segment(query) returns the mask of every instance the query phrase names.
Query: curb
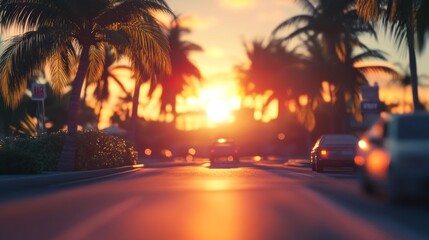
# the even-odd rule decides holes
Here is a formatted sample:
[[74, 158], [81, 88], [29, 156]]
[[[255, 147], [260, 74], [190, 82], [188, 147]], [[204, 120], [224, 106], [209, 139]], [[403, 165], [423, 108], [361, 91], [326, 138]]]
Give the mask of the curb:
[[59, 184], [83, 180], [116, 174], [123, 172], [131, 171], [139, 169], [143, 167], [143, 163], [138, 165], [128, 166], [113, 168], [94, 170], [81, 171], [67, 172], [48, 172], [37, 175], [14, 175], [0, 176], [0, 193], [10, 191], [16, 191], [25, 189], [30, 188], [34, 188], [48, 186], [54, 184]]

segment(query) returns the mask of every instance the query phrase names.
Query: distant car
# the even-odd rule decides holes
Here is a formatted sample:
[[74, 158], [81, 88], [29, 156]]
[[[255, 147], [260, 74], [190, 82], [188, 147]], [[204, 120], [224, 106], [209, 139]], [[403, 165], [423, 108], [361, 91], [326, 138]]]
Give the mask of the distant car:
[[429, 113], [414, 113], [416, 114], [392, 115], [384, 115], [361, 137], [355, 161], [359, 168], [359, 173], [361, 185], [364, 191], [368, 193], [372, 193], [378, 190], [384, 191], [392, 202], [398, 201], [406, 197], [416, 197], [429, 194]]
[[233, 141], [222, 138], [217, 140], [212, 144], [212, 145], [210, 149], [210, 162], [212, 163], [216, 162], [219, 159], [224, 158], [229, 161], [239, 162], [239, 150], [235, 142]]
[[310, 156], [310, 162], [313, 171], [319, 172], [323, 172], [324, 167], [351, 167], [356, 173], [356, 166], [354, 162], [354, 158], [356, 153], [356, 149], [358, 140], [355, 136], [346, 134], [332, 134], [328, 135], [322, 135], [316, 142], [311, 151]]

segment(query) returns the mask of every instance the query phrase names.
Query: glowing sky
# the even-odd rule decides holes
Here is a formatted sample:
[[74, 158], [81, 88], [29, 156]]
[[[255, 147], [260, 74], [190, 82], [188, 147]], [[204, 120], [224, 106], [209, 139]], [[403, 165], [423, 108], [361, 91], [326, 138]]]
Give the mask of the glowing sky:
[[[202, 1], [192, 0], [166, 0], [176, 14], [181, 16], [184, 20], [182, 24], [192, 29], [192, 33], [185, 38], [204, 47], [204, 52], [191, 55], [193, 61], [201, 70], [206, 80], [218, 82], [223, 81], [230, 81], [234, 79], [233, 69], [234, 65], [245, 63], [246, 59], [243, 41], [249, 42], [256, 39], [268, 39], [273, 29], [286, 19], [303, 12], [300, 6], [292, 0], [206, 0]], [[392, 64], [399, 63], [404, 70], [408, 64], [407, 48], [398, 49], [391, 36], [380, 29], [378, 42], [365, 36], [362, 40], [371, 48], [378, 49], [387, 53], [388, 62]], [[418, 59], [418, 67], [419, 75], [429, 75], [429, 51], [427, 50]], [[394, 96], [381, 92], [382, 100], [396, 101]], [[420, 96], [426, 100], [429, 95], [428, 88], [422, 88]], [[373, 82], [378, 81], [379, 85], [385, 87], [387, 84], [385, 79], [369, 79]], [[421, 77], [420, 81], [429, 85], [429, 78]], [[411, 100], [411, 94], [406, 98]], [[389, 92], [392, 85], [388, 85]]]
[[[193, 54], [192, 58], [207, 79], [215, 81], [232, 78], [232, 72], [233, 66], [242, 63], [246, 61], [245, 53], [243, 45], [243, 41], [249, 42], [255, 39], [267, 39], [275, 27], [284, 20], [289, 18], [302, 12], [301, 7], [292, 0], [206, 0], [202, 1], [196, 0], [167, 0], [167, 2], [176, 14], [182, 16], [184, 20], [183, 24], [191, 28], [193, 32], [185, 38], [202, 46], [206, 50], [202, 53]], [[405, 67], [407, 58], [406, 49], [398, 49], [389, 36], [380, 31], [378, 44], [375, 40], [364, 38], [364, 40], [370, 47], [383, 50], [388, 53], [389, 63], [399, 62]], [[429, 75], [429, 50], [418, 60], [419, 74], [425, 74]]]
[[234, 65], [244, 62], [245, 60], [243, 41], [248, 41], [258, 38], [266, 38], [277, 24], [288, 15], [292, 13], [298, 9], [295, 5], [284, 3], [284, 1], [244, 0], [206, 0], [202, 1], [194, 0], [169, 0], [168, 3], [175, 13], [182, 16], [184, 20], [183, 24], [191, 28], [192, 32], [186, 38], [202, 46], [205, 51], [192, 56], [196, 65], [198, 65], [204, 76], [210, 79], [223, 78], [229, 76]]

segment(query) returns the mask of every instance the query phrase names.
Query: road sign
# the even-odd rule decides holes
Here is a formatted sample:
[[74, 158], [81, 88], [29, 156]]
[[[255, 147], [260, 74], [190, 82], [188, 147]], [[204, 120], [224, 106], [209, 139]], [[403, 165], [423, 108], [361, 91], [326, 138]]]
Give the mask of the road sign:
[[380, 110], [380, 102], [378, 101], [362, 101], [361, 104], [361, 112], [364, 113], [378, 113]]
[[32, 100], [37, 101], [43, 101], [46, 97], [46, 86], [45, 84], [41, 84], [33, 83], [31, 87], [32, 93]]

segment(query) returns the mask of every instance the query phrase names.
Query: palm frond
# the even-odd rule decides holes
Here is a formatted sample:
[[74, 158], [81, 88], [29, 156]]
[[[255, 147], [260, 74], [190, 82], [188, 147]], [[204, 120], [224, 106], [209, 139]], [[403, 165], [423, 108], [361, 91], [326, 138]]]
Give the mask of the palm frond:
[[363, 17], [366, 21], [376, 21], [380, 14], [380, 5], [378, 0], [356, 0], [356, 7], [359, 15]]
[[361, 62], [366, 59], [369, 58], [373, 58], [387, 61], [386, 57], [385, 56], [386, 53], [382, 51], [378, 50], [368, 50], [364, 52], [355, 56], [352, 58], [352, 62], [356, 63], [357, 62]]
[[145, 16], [151, 16], [150, 11], [160, 11], [168, 14], [175, 15], [164, 0], [125, 0], [125, 1], [121, 1], [116, 4], [112, 5], [99, 15], [95, 19], [98, 25], [99, 25], [103, 28], [113, 24], [123, 23], [127, 23], [136, 19], [136, 17]]
[[6, 103], [10, 106], [16, 107], [20, 100], [27, 86], [27, 81], [33, 78], [34, 75], [42, 69], [54, 52], [58, 50], [61, 43], [62, 38], [59, 38], [56, 32], [48, 28], [43, 28], [36, 31], [30, 31], [22, 35], [16, 36], [8, 41], [8, 45], [4, 51], [0, 59], [0, 81], [2, 94], [5, 96]]
[[105, 68], [104, 68], [106, 59], [105, 48], [105, 44], [100, 43], [96, 45], [92, 45], [89, 52], [89, 62], [87, 74], [86, 76], [88, 83], [96, 82], [100, 80], [102, 77], [103, 72]]
[[[123, 26], [122, 29], [127, 35], [130, 40], [130, 44], [125, 53], [132, 61], [140, 61], [140, 63], [134, 63], [134, 67], [138, 64], [144, 64], [147, 66], [144, 72], [140, 72], [139, 68], [133, 69], [138, 77], [144, 77], [144, 75], [148, 74], [152, 76], [156, 75], [161, 72], [169, 73], [171, 72], [171, 68], [169, 52], [169, 44], [164, 34], [157, 25], [146, 23], [138, 22], [131, 25]], [[137, 58], [133, 55], [140, 55]]]
[[280, 30], [290, 28], [288, 27], [296, 26], [302, 23], [308, 23], [312, 21], [313, 17], [309, 15], [299, 15], [288, 19], [280, 24], [272, 31], [272, 35], [276, 35]]
[[45, 0], [28, 0], [24, 1], [16, 0], [9, 0], [7, 1], [3, 1], [0, 5], [0, 23], [5, 29], [16, 28], [23, 30], [32, 29], [39, 27], [47, 27], [58, 26], [56, 27], [67, 25], [70, 27], [74, 24], [68, 19], [68, 11], [63, 11], [63, 9], [59, 8], [59, 3], [55, 1]]
[[76, 54], [71, 42], [67, 44], [61, 48], [51, 56], [50, 64], [51, 72], [51, 84], [53, 89], [55, 93], [60, 94], [63, 92], [66, 87], [70, 84], [72, 72], [75, 66], [76, 62]]

